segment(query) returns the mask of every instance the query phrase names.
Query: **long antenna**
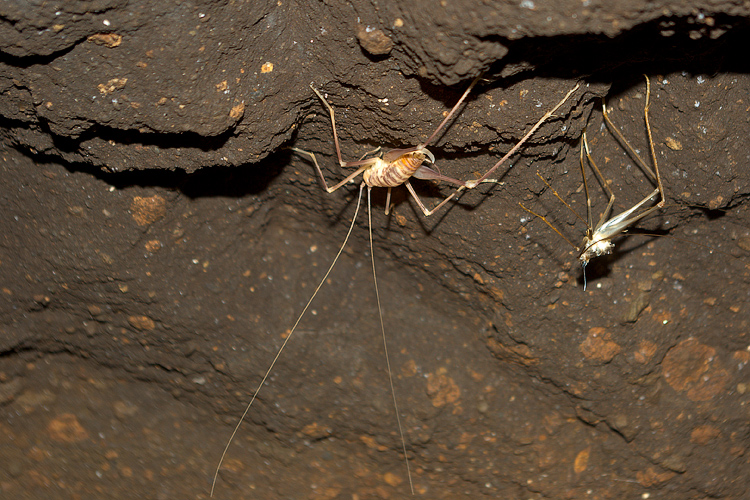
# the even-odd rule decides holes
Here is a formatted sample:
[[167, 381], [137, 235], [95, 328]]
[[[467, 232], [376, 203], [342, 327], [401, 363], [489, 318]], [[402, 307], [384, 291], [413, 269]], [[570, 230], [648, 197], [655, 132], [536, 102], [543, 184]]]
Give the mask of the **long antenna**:
[[251, 399], [237, 424], [234, 429], [223, 451], [214, 475], [211, 488], [210, 495], [212, 498], [218, 477], [218, 475], [229, 448], [233, 440], [263, 385], [269, 376], [285, 347], [292, 337], [301, 320], [325, 282], [337, 262], [345, 247], [352, 232], [359, 210], [363, 191], [365, 185], [363, 182], [360, 187], [356, 210], [352, 218], [352, 221], [343, 243], [330, 266], [309, 300], [295, 322], [290, 332], [285, 339], [261, 381], [258, 385]]
[[368, 222], [370, 249], [373, 276], [380, 322], [382, 336], [388, 374], [392, 397], [402, 445], [409, 483], [412, 495], [414, 495], [414, 488], [406, 446], [406, 442], [399, 412], [396, 395], [394, 387], [392, 371], [389, 358], [383, 316], [377, 280], [374, 255], [374, 248], [372, 235], [371, 204], [370, 189], [368, 186], [368, 195], [367, 199], [368, 205]]

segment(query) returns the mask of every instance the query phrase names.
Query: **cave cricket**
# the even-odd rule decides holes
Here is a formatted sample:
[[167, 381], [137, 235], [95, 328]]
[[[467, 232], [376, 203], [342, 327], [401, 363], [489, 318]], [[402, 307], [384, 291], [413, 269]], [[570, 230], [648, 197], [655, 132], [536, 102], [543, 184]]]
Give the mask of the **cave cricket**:
[[[411, 493], [414, 494], [414, 486], [408, 458], [406, 441], [399, 412], [390, 363], [376, 274], [372, 233], [371, 200], [370, 192], [373, 187], [388, 187], [385, 210], [387, 216], [390, 209], [391, 190], [403, 183], [425, 216], [429, 216], [450, 201], [459, 197], [464, 190], [472, 189], [484, 182], [496, 182], [488, 177], [519, 150], [522, 145], [563, 105], [578, 88], [578, 84], [568, 92], [560, 102], [542, 116], [530, 130], [520, 139], [518, 143], [479, 179], [463, 181], [446, 176], [422, 163], [428, 162], [435, 165], [435, 157], [427, 148], [440, 134], [458, 110], [480, 78], [472, 81], [461, 97], [427, 140], [413, 147], [395, 149], [382, 153], [380, 147], [365, 154], [357, 161], [344, 161], [341, 154], [333, 109], [321, 92], [311, 86], [313, 91], [326, 107], [330, 115], [335, 147], [340, 166], [344, 168], [356, 167], [355, 171], [333, 186], [329, 187], [314, 153], [293, 147], [292, 150], [310, 158], [323, 185], [328, 193], [332, 193], [362, 175], [355, 212], [345, 238], [332, 262], [280, 347], [235, 427], [223, 451], [213, 477], [211, 491], [213, 495], [220, 470], [232, 441], [285, 347], [292, 337], [300, 322], [335, 266], [345, 247], [352, 232], [360, 208], [363, 192], [367, 188], [368, 223], [371, 264], [387, 370], [391, 391]], [[409, 181], [412, 176], [421, 179], [447, 182], [458, 187], [432, 209], [427, 209]]]
[[[587, 217], [585, 221], [537, 171], [537, 175], [559, 200], [580, 220], [585, 223], [587, 228], [581, 246], [575, 245], [556, 228], [547, 219], [519, 203], [524, 210], [539, 218], [579, 252], [579, 260], [582, 266], [585, 292], [586, 286], [586, 266], [591, 259], [611, 253], [615, 246], [612, 239], [626, 232], [629, 227], [663, 207], [665, 203], [664, 191], [658, 167], [649, 119], [650, 91], [650, 79], [646, 76], [646, 95], [644, 111], [644, 117], [650, 152], [654, 166], [653, 170], [644, 162], [619, 129], [610, 119], [604, 102], [602, 106], [603, 118], [610, 130], [640, 167], [656, 184], [656, 188], [638, 203], [614, 217], [610, 217], [614, 203], [615, 197], [606, 180], [592, 158], [585, 131], [582, 133], [580, 152], [580, 164], [587, 206]], [[591, 204], [584, 165], [586, 159], [609, 197], [609, 201], [596, 226], [592, 226]], [[658, 196], [661, 200], [654, 205], [644, 209], [643, 207]]]

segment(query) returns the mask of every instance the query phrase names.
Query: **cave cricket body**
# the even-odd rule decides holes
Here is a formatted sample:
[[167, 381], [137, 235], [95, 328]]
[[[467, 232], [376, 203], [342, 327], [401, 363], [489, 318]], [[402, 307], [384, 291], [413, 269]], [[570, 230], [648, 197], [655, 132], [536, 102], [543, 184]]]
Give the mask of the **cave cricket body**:
[[[344, 250], [351, 234], [360, 208], [364, 188], [367, 187], [368, 223], [371, 265], [389, 381], [411, 493], [414, 494], [414, 486], [408, 458], [406, 441], [398, 408], [389, 357], [374, 259], [371, 210], [371, 188], [376, 187], [388, 188], [385, 210], [389, 214], [391, 190], [403, 184], [407, 189], [426, 217], [431, 215], [467, 189], [472, 189], [484, 182], [491, 183], [496, 181], [488, 177], [519, 150], [522, 145], [558, 110], [581, 85], [575, 85], [555, 107], [543, 115], [518, 143], [479, 179], [463, 181], [446, 176], [422, 164], [426, 161], [435, 164], [435, 157], [427, 148], [447, 125], [478, 81], [479, 77], [474, 79], [450, 111], [427, 140], [413, 147], [395, 149], [382, 153], [379, 147], [365, 154], [357, 161], [344, 161], [341, 154], [333, 109], [321, 92], [310, 85], [313, 91], [329, 111], [337, 157], [342, 168], [357, 167], [354, 172], [330, 188], [314, 153], [294, 147], [291, 150], [310, 158], [326, 191], [332, 193], [362, 175], [355, 212], [345, 238], [332, 262], [280, 347], [235, 427], [223, 451], [213, 477], [211, 491], [213, 495], [220, 470], [232, 441], [287, 344], [292, 337], [297, 327], [330, 274]], [[431, 209], [426, 208], [409, 181], [413, 177], [429, 180], [442, 181], [458, 186], [456, 190]], [[366, 158], [374, 154], [378, 156]]]

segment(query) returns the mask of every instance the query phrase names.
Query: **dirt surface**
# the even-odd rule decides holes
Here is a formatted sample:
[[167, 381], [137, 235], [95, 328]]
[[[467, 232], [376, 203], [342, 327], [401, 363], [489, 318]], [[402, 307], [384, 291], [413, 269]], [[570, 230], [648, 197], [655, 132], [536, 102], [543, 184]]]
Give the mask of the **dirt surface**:
[[[208, 498], [215, 466], [238, 418], [345, 237], [358, 200], [356, 183], [327, 195], [308, 160], [289, 151], [291, 145], [318, 153], [329, 182], [340, 179], [328, 114], [308, 85], [321, 89], [335, 108], [343, 156], [353, 160], [375, 147], [406, 147], [425, 140], [475, 76], [484, 75], [449, 129], [430, 148], [442, 173], [464, 180], [481, 175], [577, 82], [582, 86], [496, 177], [427, 219], [403, 189], [394, 190], [393, 211], [384, 215], [385, 193], [373, 192], [373, 240], [385, 329], [416, 498], [592, 499], [742, 499], [750, 495], [750, 367], [750, 261], [748, 65], [736, 48], [748, 46], [748, 7], [728, 2], [517, 2], [196, 2], [164, 3], [120, 1], [0, 5], [0, 215], [0, 493], [11, 498]], [[363, 206], [341, 259], [283, 353], [234, 441], [219, 477], [215, 498], [385, 499], [411, 496], [385, 363]], [[586, 205], [579, 162], [579, 141], [585, 128], [592, 156], [608, 180], [618, 212], [644, 199], [655, 187], [603, 124], [600, 99], [606, 96], [612, 120], [649, 164], [643, 74], [651, 76], [650, 122], [667, 205], [638, 226], [661, 237], [634, 234], [618, 239], [615, 254], [592, 261], [583, 275], [573, 247], [518, 202], [543, 216], [576, 245], [586, 228], [536, 175], [537, 171], [584, 218]], [[451, 192], [450, 187], [414, 180], [415, 189], [430, 206]], [[595, 218], [606, 206], [605, 193], [589, 176]]]

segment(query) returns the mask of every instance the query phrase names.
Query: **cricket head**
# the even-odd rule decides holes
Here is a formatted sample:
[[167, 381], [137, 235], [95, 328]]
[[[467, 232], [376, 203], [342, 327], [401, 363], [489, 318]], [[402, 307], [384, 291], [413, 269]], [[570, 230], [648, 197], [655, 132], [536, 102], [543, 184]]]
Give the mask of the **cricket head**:
[[427, 149], [425, 148], [421, 148], [413, 153], [415, 157], [422, 157], [420, 158], [423, 162], [425, 159], [429, 159], [430, 163], [435, 164], [435, 158], [433, 154]]

